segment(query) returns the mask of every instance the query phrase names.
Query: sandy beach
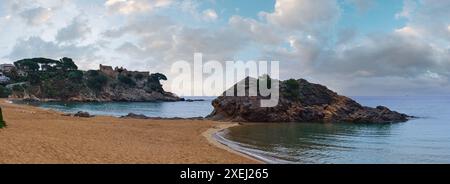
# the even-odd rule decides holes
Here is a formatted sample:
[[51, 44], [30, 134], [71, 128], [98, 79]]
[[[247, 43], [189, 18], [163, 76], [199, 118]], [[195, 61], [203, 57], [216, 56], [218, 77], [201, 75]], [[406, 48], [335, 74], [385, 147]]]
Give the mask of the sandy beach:
[[156, 163], [168, 164], [183, 163], [205, 164], [212, 163], [224, 164], [231, 163], [261, 163], [244, 155], [238, 153], [216, 142], [211, 136], [214, 132], [235, 125], [210, 121], [167, 120], [151, 120], [123, 119], [114, 117], [100, 116], [89, 118], [68, 117], [59, 112], [25, 105], [10, 104], [4, 99], [0, 99], [0, 105], [3, 111], [3, 115], [8, 127], [0, 130], [0, 163], [24, 163], [39, 164], [43, 163], [58, 164], [74, 164], [95, 163], [106, 164], [115, 163], [119, 164], [126, 163], [151, 164]]

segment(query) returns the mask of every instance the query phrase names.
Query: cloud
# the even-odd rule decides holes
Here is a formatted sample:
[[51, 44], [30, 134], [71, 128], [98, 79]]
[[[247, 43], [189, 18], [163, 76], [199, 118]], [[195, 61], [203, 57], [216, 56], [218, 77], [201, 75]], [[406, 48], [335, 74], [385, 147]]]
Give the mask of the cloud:
[[331, 57], [324, 58], [325, 61], [316, 68], [320, 71], [326, 72], [339, 73], [356, 77], [374, 77], [389, 76], [412, 77], [426, 73], [430, 71], [445, 75], [447, 75], [447, 71], [445, 71], [439, 63], [437, 56], [441, 54], [439, 50], [427, 43], [410, 37], [406, 37], [402, 35], [391, 34], [389, 35], [379, 35], [368, 37], [364, 42], [342, 51], [334, 53]]
[[287, 29], [303, 31], [315, 31], [319, 29], [334, 23], [338, 18], [340, 14], [340, 8], [335, 0], [316, 0], [312, 1], [308, 0], [276, 0], [275, 9], [274, 13], [265, 13], [264, 15], [270, 23], [272, 23], [275, 25], [281, 26]]
[[149, 56], [144, 49], [143, 49], [139, 47], [133, 43], [129, 42], [125, 42], [120, 46], [115, 49], [117, 51], [125, 54], [125, 53], [130, 56], [134, 58], [143, 59], [147, 59]]
[[310, 63], [310, 67], [306, 76], [314, 79], [313, 81], [325, 84], [345, 94], [352, 95], [403, 95], [407, 94], [414, 95], [422, 95], [439, 94], [450, 89], [450, 61], [450, 53], [448, 49], [444, 49], [424, 40], [420, 38], [393, 32], [395, 33], [371, 35], [362, 40], [354, 42], [344, 49], [338, 50], [326, 50], [321, 52], [314, 62]]
[[242, 16], [232, 16], [229, 20], [229, 25], [234, 29], [242, 34], [247, 36], [247, 37], [251, 38], [251, 40], [261, 43], [267, 44], [274, 45], [281, 43], [283, 39], [280, 33], [281, 31], [277, 29], [270, 25], [266, 24], [263, 23], [254, 19], [241, 17]]
[[91, 33], [91, 29], [87, 23], [87, 20], [84, 20], [80, 18], [76, 18], [72, 20], [72, 21], [68, 26], [63, 28], [58, 31], [56, 36], [55, 39], [59, 42], [70, 42], [78, 40], [83, 40], [87, 35]]
[[169, 17], [165, 16], [151, 15], [146, 16], [138, 17], [130, 19], [126, 24], [120, 27], [107, 30], [103, 31], [103, 35], [109, 38], [116, 38], [121, 37], [127, 34], [131, 34], [136, 36], [155, 35], [155, 33], [160, 33], [164, 32], [168, 29], [177, 28], [176, 24]]
[[343, 44], [346, 44], [352, 41], [358, 34], [356, 30], [348, 28], [340, 30], [337, 34], [337, 38], [336, 45], [339, 46]]
[[27, 24], [29, 25], [36, 26], [41, 25], [45, 23], [51, 18], [52, 14], [52, 10], [50, 8], [36, 7], [38, 8], [34, 8], [28, 9], [20, 13], [20, 17], [21, 17], [26, 20]]
[[417, 34], [421, 35], [425, 38], [430, 39], [445, 39], [447, 42], [450, 41], [450, 34], [448, 34], [448, 30], [450, 13], [448, 10], [450, 6], [450, 1], [430, 0], [415, 1], [409, 0], [405, 0], [404, 6], [402, 12], [398, 14], [398, 17], [406, 18], [408, 21], [406, 26], [412, 29], [416, 30]]
[[376, 3], [376, 1], [372, 0], [346, 0], [349, 2], [354, 5], [356, 6], [354, 7], [356, 7], [358, 11], [363, 12], [367, 11], [368, 10], [373, 7]]
[[159, 8], [169, 6], [172, 2], [172, 0], [106, 0], [105, 5], [109, 10], [113, 12], [117, 12], [121, 14], [129, 14], [143, 12], [149, 11], [155, 8]]
[[[194, 52], [203, 52], [208, 57], [215, 59], [224, 61], [233, 58], [239, 50], [243, 48], [249, 40], [235, 30], [230, 28], [219, 28], [215, 29], [205, 28], [193, 28], [178, 24], [165, 16], [148, 15], [130, 20], [127, 24], [119, 28], [106, 31], [103, 34], [109, 38], [118, 39], [129, 36], [136, 40], [133, 44], [129, 43], [121, 44], [118, 50], [126, 51], [133, 50], [133, 52], [122, 52], [125, 54], [133, 53], [132, 56], [136, 56], [136, 53], [141, 53], [140, 56], [144, 58], [158, 58], [165, 62], [157, 64], [168, 64], [180, 60], [184, 60], [188, 61], [192, 60]], [[147, 56], [142, 56], [143, 52]]]
[[206, 21], [214, 21], [218, 19], [218, 16], [215, 10], [211, 9], [207, 9], [202, 12], [203, 16], [203, 19]]
[[95, 46], [91, 45], [83, 46], [77, 46], [72, 44], [68, 45], [60, 45], [54, 42], [45, 41], [38, 37], [31, 37], [27, 39], [21, 39], [17, 41], [12, 50], [10, 54], [6, 57], [12, 60], [17, 60], [25, 58], [44, 57], [53, 58], [70, 57], [77, 61], [89, 59], [94, 57], [97, 50]]
[[403, 7], [401, 11], [395, 15], [397, 19], [404, 18], [411, 18], [411, 17], [413, 13], [416, 9], [418, 5], [417, 5], [416, 1], [412, 0], [404, 0], [403, 3]]
[[415, 29], [411, 27], [407, 26], [400, 28], [395, 30], [396, 33], [401, 34], [406, 36], [410, 36], [419, 37], [420, 35], [420, 33]]

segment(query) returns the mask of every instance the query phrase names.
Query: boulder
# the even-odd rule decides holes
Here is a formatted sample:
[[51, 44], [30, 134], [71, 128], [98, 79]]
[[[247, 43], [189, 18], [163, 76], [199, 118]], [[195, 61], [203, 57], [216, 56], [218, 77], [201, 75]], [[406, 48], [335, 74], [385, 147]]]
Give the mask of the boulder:
[[148, 119], [150, 118], [146, 116], [141, 114], [129, 113], [128, 115], [120, 117], [123, 118], [138, 119]]
[[[207, 118], [212, 120], [221, 121], [244, 122], [331, 122], [374, 123], [382, 123], [405, 122], [411, 117], [405, 114], [392, 111], [386, 107], [381, 106], [374, 108], [363, 106], [351, 99], [347, 97], [339, 95], [322, 85], [310, 83], [303, 79], [295, 80], [291, 79], [286, 81], [279, 81], [280, 97], [278, 105], [274, 107], [260, 107], [260, 101], [266, 97], [259, 96], [236, 96], [236, 90], [234, 96], [225, 96], [225, 93], [221, 96], [215, 99], [212, 103], [214, 110]], [[230, 91], [239, 84], [244, 82], [247, 87], [250, 81], [255, 82], [258, 80], [251, 78], [247, 78], [242, 81], [231, 88]]]
[[75, 114], [74, 113], [74, 117], [79, 117], [86, 118], [95, 117], [91, 115], [87, 112], [80, 111], [78, 112]]
[[197, 102], [206, 101], [203, 99], [187, 99], [183, 101], [187, 102]]
[[121, 118], [138, 119], [158, 120], [202, 120], [205, 118], [201, 117], [195, 117], [187, 118], [175, 117], [171, 118], [159, 117], [149, 117], [141, 114], [129, 113], [129, 114], [125, 116], [121, 116]]
[[34, 103], [42, 101], [34, 95], [27, 94], [23, 97], [22, 101], [27, 102]]

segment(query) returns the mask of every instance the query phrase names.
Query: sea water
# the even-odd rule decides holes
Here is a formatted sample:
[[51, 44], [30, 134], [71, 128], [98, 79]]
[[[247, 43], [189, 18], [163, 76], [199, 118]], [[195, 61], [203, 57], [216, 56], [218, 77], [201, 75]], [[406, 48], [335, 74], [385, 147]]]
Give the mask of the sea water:
[[32, 104], [42, 108], [55, 110], [66, 113], [76, 113], [80, 111], [88, 112], [92, 115], [101, 115], [114, 116], [118, 117], [127, 115], [128, 113], [141, 114], [150, 117], [157, 117], [170, 118], [177, 117], [181, 118], [200, 117], [204, 117], [208, 115], [212, 112], [213, 108], [211, 104], [213, 97], [186, 97], [186, 99], [195, 100], [203, 100], [190, 102], [186, 101], [174, 102], [69, 102], [54, 102], [40, 103]]
[[450, 163], [450, 97], [352, 97], [361, 104], [374, 107], [378, 105], [383, 105], [400, 112], [419, 117], [404, 123], [380, 124], [324, 123], [309, 123], [247, 124], [229, 129], [217, 135], [222, 138], [222, 142], [240, 151], [256, 156], [269, 163], [304, 163], [308, 164], [325, 163], [348, 163], [352, 164], [371, 163], [377, 164], [394, 163]]

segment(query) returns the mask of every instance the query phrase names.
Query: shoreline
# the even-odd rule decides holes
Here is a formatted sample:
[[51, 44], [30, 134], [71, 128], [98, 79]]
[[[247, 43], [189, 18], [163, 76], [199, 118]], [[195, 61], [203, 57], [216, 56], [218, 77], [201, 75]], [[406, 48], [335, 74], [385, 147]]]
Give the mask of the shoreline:
[[238, 123], [234, 123], [230, 124], [222, 124], [209, 129], [203, 133], [203, 136], [207, 139], [209, 143], [217, 147], [232, 153], [252, 160], [261, 164], [265, 164], [269, 163], [266, 160], [259, 157], [255, 155], [250, 154], [237, 149], [234, 149], [228, 145], [218, 140], [218, 133], [223, 131], [229, 128], [240, 126]]
[[[243, 155], [259, 162], [263, 164], [295, 164], [294, 162], [278, 159], [273, 157], [265, 156], [262, 154], [257, 152], [263, 152], [265, 151], [257, 150], [240, 145], [240, 143], [230, 140], [220, 134], [224, 134], [224, 131], [232, 127], [228, 127], [217, 131], [212, 135], [214, 140], [219, 144], [229, 149], [238, 154]], [[239, 126], [241, 125], [236, 125]]]
[[140, 164], [147, 163], [192, 163], [196, 164], [215, 163], [232, 163], [245, 164], [262, 162], [224, 146], [214, 139], [214, 133], [236, 125], [227, 123], [215, 122], [207, 120], [150, 120], [126, 119], [108, 116], [98, 116], [91, 118], [67, 117], [60, 112], [52, 109], [45, 109], [24, 104], [15, 104], [7, 99], [0, 99], [0, 104], [2, 108], [4, 117], [8, 127], [0, 130], [0, 144], [4, 149], [0, 149], [0, 163], [52, 163], [61, 164], [73, 163], [77, 164], [84, 163], [136, 163]]

